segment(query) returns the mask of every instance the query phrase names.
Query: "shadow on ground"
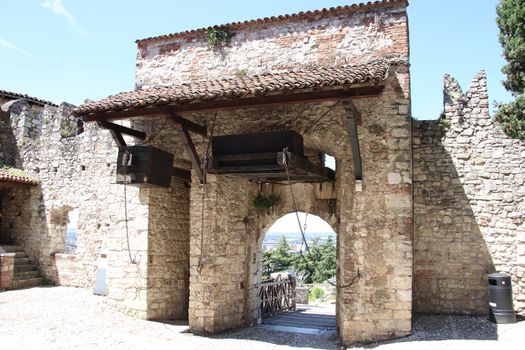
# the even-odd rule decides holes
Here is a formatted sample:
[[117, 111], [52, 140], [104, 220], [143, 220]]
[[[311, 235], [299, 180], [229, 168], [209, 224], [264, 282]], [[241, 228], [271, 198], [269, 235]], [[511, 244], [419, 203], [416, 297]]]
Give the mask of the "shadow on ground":
[[264, 325], [258, 325], [258, 326], [236, 330], [218, 335], [210, 336], [214, 339], [237, 339], [255, 341], [278, 345], [284, 345], [292, 347], [323, 349], [340, 349], [342, 345], [335, 331], [322, 334], [308, 334], [296, 332], [291, 332], [277, 331], [270, 329]]
[[[424, 347], [426, 342], [453, 340], [498, 340], [498, 332], [497, 325], [488, 321], [488, 318], [483, 316], [449, 315], [416, 314], [414, 317], [413, 334], [407, 337], [381, 342], [365, 344], [357, 344], [348, 348], [371, 349], [389, 344], [402, 343], [419, 343], [419, 346]], [[276, 331], [263, 325], [240, 329], [218, 335], [210, 336], [214, 339], [238, 339], [265, 342], [270, 344], [285, 345], [292, 347], [307, 347], [321, 349], [341, 349], [342, 344], [335, 332], [323, 334], [311, 334]]]
[[368, 348], [374, 348], [385, 344], [447, 340], [498, 340], [497, 325], [489, 321], [487, 316], [449, 315], [415, 314], [413, 320], [413, 334], [407, 337], [388, 341], [366, 344], [360, 344], [359, 347]]

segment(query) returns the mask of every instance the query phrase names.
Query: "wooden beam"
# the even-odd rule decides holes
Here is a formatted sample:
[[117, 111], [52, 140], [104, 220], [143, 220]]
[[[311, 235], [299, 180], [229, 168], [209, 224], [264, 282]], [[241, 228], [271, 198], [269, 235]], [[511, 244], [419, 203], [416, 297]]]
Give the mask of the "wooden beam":
[[122, 132], [116, 129], [103, 127], [104, 121], [97, 121], [97, 125], [100, 127], [105, 128], [109, 130], [111, 135], [118, 147], [123, 147], [127, 146], [127, 145], [122, 135]]
[[191, 181], [191, 171], [186, 170], [186, 169], [175, 167], [173, 167], [172, 172], [172, 176], [183, 179], [184, 180]]
[[204, 174], [201, 166], [202, 166], [200, 159], [190, 135], [187, 129], [182, 125], [178, 124], [176, 128], [183, 141], [185, 149], [192, 163], [192, 168], [196, 172], [200, 182], [204, 184]]
[[146, 138], [146, 134], [143, 132], [127, 127], [113, 123], [103, 120], [97, 122], [98, 126], [107, 129], [116, 131], [122, 134], [128, 135], [139, 139], [143, 140]]
[[358, 137], [357, 130], [357, 122], [361, 120], [361, 115], [357, 108], [351, 100], [347, 99], [347, 100], [342, 101], [343, 106], [347, 114], [348, 130], [351, 147], [354, 165], [354, 172], [356, 180], [362, 180], [362, 166], [360, 150]]
[[178, 124], [182, 126], [186, 129], [192, 132], [196, 133], [205, 137], [207, 137], [207, 131], [206, 127], [202, 126], [182, 117], [178, 116], [174, 113], [171, 113], [170, 118], [173, 121]]
[[327, 90], [316, 90], [312, 91], [283, 94], [255, 96], [240, 98], [173, 104], [168, 104], [157, 106], [152, 106], [116, 111], [108, 111], [83, 114], [82, 119], [87, 122], [101, 120], [113, 120], [158, 115], [176, 113], [204, 111], [262, 106], [279, 104], [309, 103], [348, 98], [363, 98], [374, 97], [380, 94], [384, 88], [384, 85], [374, 85], [369, 86], [353, 87], [348, 87], [343, 89]]

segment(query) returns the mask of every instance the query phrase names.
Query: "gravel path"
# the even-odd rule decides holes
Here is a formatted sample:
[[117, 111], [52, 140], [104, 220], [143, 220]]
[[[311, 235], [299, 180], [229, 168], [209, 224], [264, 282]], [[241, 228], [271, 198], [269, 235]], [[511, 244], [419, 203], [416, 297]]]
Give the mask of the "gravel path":
[[[195, 336], [187, 332], [188, 325], [174, 322], [170, 324], [140, 320], [129, 317], [105, 305], [104, 298], [95, 296], [88, 290], [63, 287], [37, 288], [0, 293], [0, 348], [5, 349], [180, 349], [188, 350], [199, 349], [245, 349], [249, 350], [268, 349], [340, 349], [337, 339], [333, 334], [320, 335], [300, 334], [274, 331], [263, 325], [234, 331], [211, 337]], [[415, 318], [414, 335], [395, 341], [353, 347], [350, 349], [422, 349], [497, 349], [505, 347], [521, 348], [525, 342], [525, 321], [512, 325], [494, 325], [483, 318], [475, 317], [439, 315], [422, 315]]]

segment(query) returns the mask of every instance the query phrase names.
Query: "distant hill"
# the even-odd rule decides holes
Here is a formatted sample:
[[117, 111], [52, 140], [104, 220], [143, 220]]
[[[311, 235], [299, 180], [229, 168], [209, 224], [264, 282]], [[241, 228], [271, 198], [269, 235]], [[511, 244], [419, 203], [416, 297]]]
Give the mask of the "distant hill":
[[[275, 232], [269, 231], [264, 238], [264, 242], [273, 241], [277, 241], [282, 235], [289, 239], [301, 239], [301, 232], [281, 232], [273, 231]], [[307, 240], [318, 238], [326, 238], [331, 237], [335, 239], [336, 235], [334, 232], [308, 232], [308, 230], [305, 234]]]

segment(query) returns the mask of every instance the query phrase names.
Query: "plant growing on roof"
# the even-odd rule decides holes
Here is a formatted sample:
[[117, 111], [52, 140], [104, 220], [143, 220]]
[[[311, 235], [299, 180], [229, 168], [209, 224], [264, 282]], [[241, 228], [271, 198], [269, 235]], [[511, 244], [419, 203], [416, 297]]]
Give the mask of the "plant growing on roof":
[[226, 44], [229, 38], [229, 33], [224, 29], [217, 28], [213, 27], [214, 28], [209, 28], [206, 32], [208, 45], [215, 47], [220, 46]]
[[234, 74], [235, 77], [239, 78], [246, 77], [247, 75], [247, 69], [243, 69], [236, 71]]
[[1, 166], [0, 167], [0, 171], [2, 171], [10, 175], [15, 176], [21, 177], [25, 177], [34, 181], [41, 181], [36, 177], [31, 175], [20, 169], [15, 168], [5, 165]]

